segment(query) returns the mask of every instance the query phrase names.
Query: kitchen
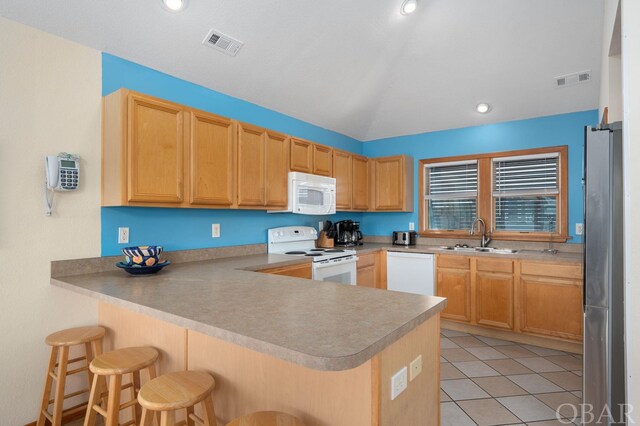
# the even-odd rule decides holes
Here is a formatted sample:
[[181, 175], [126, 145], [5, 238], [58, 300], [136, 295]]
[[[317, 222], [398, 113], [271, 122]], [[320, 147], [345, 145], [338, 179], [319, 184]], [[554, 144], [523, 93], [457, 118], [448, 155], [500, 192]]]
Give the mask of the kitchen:
[[[507, 151], [535, 147], [543, 130], [567, 137], [548, 146], [569, 145], [569, 229], [576, 243], [575, 224], [581, 223], [580, 148], [583, 126], [599, 123], [600, 115], [591, 110], [598, 107], [598, 100], [587, 112], [541, 118], [523, 122], [429, 133], [391, 140], [360, 144], [357, 140], [291, 119], [219, 94], [158, 72], [123, 59], [88, 48], [3, 20], [3, 38], [15, 40], [12, 46], [3, 46], [3, 54], [11, 68], [2, 67], [8, 102], [3, 102], [3, 115], [8, 121], [2, 145], [13, 155], [4, 157], [4, 172], [18, 170], [9, 161], [9, 156], [28, 172], [24, 180], [5, 188], [9, 200], [16, 200], [2, 220], [2, 234], [8, 237], [8, 245], [3, 245], [7, 283], [3, 290], [5, 331], [10, 346], [25, 348], [25, 354], [17, 360], [12, 350], [3, 355], [7, 380], [2, 415], [10, 424], [25, 423], [35, 420], [34, 409], [40, 396], [48, 349], [42, 340], [49, 332], [81, 324], [97, 323], [97, 306], [94, 300], [55, 288], [49, 284], [49, 261], [116, 255], [124, 245], [117, 243], [118, 227], [130, 226], [132, 244], [157, 242], [170, 251], [267, 243], [266, 229], [292, 225], [316, 226], [319, 220], [357, 220], [366, 236], [390, 237], [392, 230], [407, 230], [410, 222], [419, 223], [417, 201], [412, 212], [384, 213], [340, 212], [329, 218], [298, 219], [251, 210], [174, 209], [131, 207], [100, 207], [100, 147], [101, 97], [123, 87], [306, 139], [371, 158], [403, 154], [410, 155], [415, 160], [414, 191], [418, 192], [417, 160], [475, 153]], [[83, 163], [81, 188], [74, 194], [56, 194], [53, 218], [44, 218], [40, 188], [43, 178], [42, 157], [64, 150], [80, 153]], [[0, 15], [38, 27], [36, 23], [13, 14], [13, 6], [5, 3], [0, 10]], [[221, 224], [221, 238], [211, 239], [211, 223]], [[65, 36], [47, 25], [48, 19], [42, 18], [42, 29]], [[629, 114], [633, 117], [633, 100], [625, 91], [624, 100], [631, 103]], [[633, 13], [623, 13], [622, 19], [633, 19]], [[468, 141], [468, 147], [454, 149], [464, 141]], [[491, 145], [485, 149], [477, 146], [483, 141]], [[629, 52], [629, 63], [633, 64], [634, 52]], [[633, 2], [622, 3], [632, 11]], [[626, 75], [634, 82], [630, 69]], [[630, 398], [635, 384], [630, 383]], [[59, 70], [45, 74], [44, 69]], [[34, 52], [26, 59], [24, 52]], [[453, 245], [449, 241], [437, 245]], [[403, 130], [389, 134], [404, 134]], [[38, 155], [25, 155], [30, 151]]]

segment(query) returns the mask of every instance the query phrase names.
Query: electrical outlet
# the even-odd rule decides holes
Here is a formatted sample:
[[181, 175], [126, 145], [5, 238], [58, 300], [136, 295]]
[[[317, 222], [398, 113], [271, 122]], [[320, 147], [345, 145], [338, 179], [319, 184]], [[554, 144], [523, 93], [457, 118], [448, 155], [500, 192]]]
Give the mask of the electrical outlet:
[[221, 231], [220, 224], [212, 224], [212, 238], [219, 238], [220, 236]]
[[129, 243], [129, 228], [127, 227], [119, 227], [118, 230], [118, 243], [120, 244], [124, 244]]
[[415, 229], [415, 223], [413, 222], [409, 222], [409, 231], [414, 231]]
[[582, 223], [576, 223], [575, 231], [576, 235], [583, 235], [584, 229], [584, 227]]
[[321, 232], [324, 228], [324, 223], [323, 221], [319, 221], [318, 224], [318, 232]]
[[420, 355], [414, 359], [410, 364], [409, 379], [409, 381], [412, 381], [421, 373], [422, 369], [422, 356]]
[[407, 387], [407, 367], [405, 366], [395, 374], [391, 377], [391, 400], [393, 400], [404, 391]]

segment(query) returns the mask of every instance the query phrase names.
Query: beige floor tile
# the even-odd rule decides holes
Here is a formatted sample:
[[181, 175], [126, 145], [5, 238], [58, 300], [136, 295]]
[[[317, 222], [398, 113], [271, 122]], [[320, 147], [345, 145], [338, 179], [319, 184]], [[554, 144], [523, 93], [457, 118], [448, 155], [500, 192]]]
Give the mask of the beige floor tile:
[[521, 364], [512, 359], [501, 359], [499, 360], [489, 360], [485, 361], [486, 364], [493, 368], [501, 374], [504, 375], [527, 374], [534, 372]]
[[440, 345], [441, 349], [447, 349], [458, 348], [461, 346], [459, 346], [451, 341], [451, 340], [445, 337], [444, 337], [440, 339]]
[[583, 394], [582, 391], [572, 391], [574, 392], [570, 392], [579, 398], [582, 398]]
[[452, 402], [444, 402], [440, 404], [441, 417], [440, 426], [475, 426], [475, 423], [467, 415], [456, 403]]
[[541, 373], [542, 376], [551, 381], [557, 385], [568, 391], [578, 391], [582, 389], [582, 378], [571, 372], [561, 372]]
[[458, 348], [456, 349], [441, 349], [441, 356], [445, 358], [448, 362], [469, 361], [473, 361], [478, 359], [464, 349]]
[[511, 375], [506, 377], [528, 392], [532, 394], [542, 393], [559, 392], [563, 391], [563, 389], [538, 374], [527, 374], [523, 375]]
[[514, 345], [514, 343], [510, 341], [492, 338], [488, 337], [480, 336], [474, 336], [485, 343], [490, 346], [497, 346]]
[[496, 347], [496, 349], [504, 354], [509, 357], [514, 359], [518, 358], [531, 357], [536, 357], [536, 354], [520, 346], [516, 345], [510, 346], [504, 346]]
[[521, 420], [525, 422], [528, 422], [544, 420], [552, 420], [556, 418], [553, 410], [530, 394], [525, 396], [515, 396], [499, 398], [497, 399], [501, 404], [507, 408]]
[[535, 357], [531, 358], [519, 358], [515, 360], [520, 363], [526, 367], [538, 373], [549, 372], [564, 371], [564, 368], [559, 366], [545, 358], [539, 357]]
[[443, 380], [466, 378], [464, 374], [457, 369], [456, 367], [449, 363], [440, 363], [440, 379]]
[[534, 422], [529, 422], [528, 421], [527, 426], [561, 426], [572, 425], [571, 420], [567, 420], [563, 419], [563, 421], [555, 420], [550, 420]]
[[581, 377], [583, 376], [583, 374], [582, 370], [574, 370], [576, 371], [571, 371], [575, 374]]
[[482, 377], [473, 379], [474, 382], [493, 397], [500, 397], [520, 395], [525, 395], [527, 392], [510, 380], [502, 376], [497, 376], [495, 377]]
[[509, 357], [491, 347], [486, 346], [484, 347], [470, 347], [466, 348], [466, 350], [481, 360], [505, 359]]
[[560, 392], [556, 393], [539, 394], [535, 397], [541, 401], [558, 413], [558, 417], [563, 418], [577, 418], [580, 414], [580, 409], [581, 399], [569, 392]]
[[449, 397], [455, 401], [470, 399], [476, 399], [489, 398], [490, 396], [470, 379], [457, 379], [455, 380], [445, 380], [441, 381], [441, 389], [445, 391], [449, 396]]
[[446, 402], [451, 401], [451, 399], [441, 388], [440, 390], [440, 402]]
[[459, 337], [449, 337], [451, 341], [463, 348], [472, 347], [487, 346], [485, 343], [475, 337], [471, 336], [461, 336]]
[[522, 344], [523, 347], [540, 356], [564, 355], [565, 355], [565, 353], [561, 351], [556, 350], [537, 346]]
[[446, 337], [452, 337], [469, 336], [469, 334], [467, 333], [441, 328], [441, 334], [445, 336]]
[[446, 359], [441, 356], [440, 357], [440, 363], [444, 363], [448, 362]]
[[487, 426], [511, 424], [520, 420], [494, 399], [482, 399], [478, 400], [459, 401], [458, 404], [479, 426]]
[[452, 363], [455, 367], [468, 377], [473, 378], [477, 377], [496, 376], [501, 375], [482, 361], [465, 361], [463, 362], [458, 362]]
[[549, 361], [562, 367], [567, 370], [582, 370], [582, 361], [570, 355], [563, 355], [561, 356], [549, 356], [544, 358]]

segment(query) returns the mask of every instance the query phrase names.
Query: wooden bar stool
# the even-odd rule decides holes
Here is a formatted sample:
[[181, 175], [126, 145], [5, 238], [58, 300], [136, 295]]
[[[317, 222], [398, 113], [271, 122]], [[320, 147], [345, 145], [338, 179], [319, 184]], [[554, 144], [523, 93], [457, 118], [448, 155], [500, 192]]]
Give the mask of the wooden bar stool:
[[305, 426], [301, 420], [289, 414], [275, 411], [263, 411], [261, 412], [257, 412], [242, 416], [230, 422], [225, 426]]
[[[80, 395], [89, 392], [87, 388], [65, 395], [66, 377], [75, 374], [86, 371], [89, 385], [90, 387], [92, 380], [92, 373], [88, 367], [94, 356], [101, 355], [102, 345], [102, 339], [106, 331], [103, 327], [92, 326], [90, 327], [77, 327], [56, 332], [46, 337], [45, 341], [47, 345], [51, 346], [51, 352], [47, 370], [43, 395], [37, 422], [37, 426], [43, 426], [48, 419], [53, 426], [60, 426], [63, 416], [85, 411], [86, 403], [79, 404], [63, 411], [63, 404], [65, 399]], [[69, 351], [71, 346], [84, 345], [84, 356], [69, 359]], [[84, 366], [68, 370], [69, 365], [85, 360]], [[54, 379], [56, 381], [54, 397], [51, 400], [51, 391]], [[53, 412], [49, 413], [49, 404], [53, 404]]]
[[[141, 426], [148, 426], [152, 424], [154, 415], [160, 411], [160, 426], [173, 426], [175, 422], [175, 410], [185, 409], [185, 423], [190, 426], [196, 423], [208, 426], [217, 426], [212, 395], [215, 384], [214, 378], [209, 373], [198, 371], [184, 371], [168, 373], [148, 382], [143, 386], [138, 395], [138, 400], [143, 409]], [[194, 408], [197, 403], [202, 403], [203, 420], [194, 414]]]
[[[94, 374], [84, 425], [89, 426], [95, 425], [97, 413], [105, 417], [105, 426], [117, 426], [119, 422], [119, 414], [122, 409], [131, 408], [132, 419], [124, 425], [136, 424], [140, 422], [140, 412], [137, 408], [137, 395], [140, 389], [140, 372], [146, 368], [151, 380], [156, 377], [155, 362], [159, 356], [158, 350], [150, 347], [132, 347], [115, 350], [101, 355], [94, 358], [90, 365], [90, 369]], [[131, 399], [124, 403], [120, 403], [121, 391], [131, 388]], [[132, 374], [131, 382], [123, 386], [122, 379], [124, 374]], [[108, 391], [106, 380], [109, 376]], [[103, 405], [106, 398], [106, 410]]]

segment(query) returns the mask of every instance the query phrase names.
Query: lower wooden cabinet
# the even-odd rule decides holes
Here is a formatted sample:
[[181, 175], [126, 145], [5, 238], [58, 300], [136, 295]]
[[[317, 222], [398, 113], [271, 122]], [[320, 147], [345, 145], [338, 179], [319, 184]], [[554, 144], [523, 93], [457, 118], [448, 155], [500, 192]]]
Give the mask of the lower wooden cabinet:
[[359, 259], [357, 263], [357, 276], [356, 281], [358, 286], [382, 289], [386, 289], [386, 252], [382, 251], [372, 253], [362, 254], [358, 254]]
[[512, 330], [514, 325], [514, 280], [512, 274], [507, 274], [484, 272], [476, 272], [476, 295], [475, 299], [476, 305], [476, 321], [478, 324], [491, 326]]
[[437, 256], [436, 283], [436, 295], [447, 298], [447, 306], [441, 313], [440, 317], [465, 322], [471, 322], [471, 273], [469, 267], [469, 258], [457, 256]]
[[303, 263], [305, 264], [300, 264], [288, 266], [278, 267], [260, 270], [259, 272], [273, 274], [295, 277], [301, 278], [312, 279], [312, 268], [311, 263]]

